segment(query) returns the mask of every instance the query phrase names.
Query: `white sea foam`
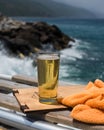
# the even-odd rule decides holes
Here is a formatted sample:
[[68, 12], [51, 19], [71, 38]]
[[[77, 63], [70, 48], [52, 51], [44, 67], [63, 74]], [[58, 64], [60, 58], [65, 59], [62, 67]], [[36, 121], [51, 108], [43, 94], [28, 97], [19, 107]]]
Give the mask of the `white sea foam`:
[[[88, 49], [90, 43], [88, 43], [84, 41], [76, 39], [75, 42], [76, 43], [71, 42], [72, 46], [71, 48], [68, 48], [61, 51], [61, 59], [60, 74], [60, 80], [64, 80], [63, 79], [67, 82], [70, 82], [72, 84], [80, 84], [82, 83], [83, 85], [83, 82], [80, 83], [80, 79], [79, 75], [81, 72], [79, 65], [77, 67], [77, 60], [80, 61], [82, 61], [85, 57], [87, 55], [85, 50]], [[73, 78], [74, 76], [75, 78], [75, 79]]]
[[7, 55], [2, 54], [2, 52], [0, 52], [0, 74], [14, 75], [17, 74], [24, 74], [32, 76], [32, 75], [36, 75], [35, 69], [32, 65], [33, 60], [29, 58], [20, 59], [12, 57], [7, 56]]
[[76, 39], [75, 38], [75, 43], [73, 42], [68, 43], [72, 45], [72, 47], [70, 48], [68, 48], [61, 51], [61, 57], [63, 58], [72, 59], [70, 60], [75, 60], [76, 58], [81, 59], [83, 58], [83, 54], [84, 56], [85, 54], [83, 50], [79, 50], [78, 47], [79, 47], [81, 42], [83, 41]]
[[[19, 59], [14, 57], [10, 57], [7, 55], [6, 55], [3, 53], [1, 53], [5, 51], [2, 48], [2, 51], [0, 51], [0, 73], [13, 75], [16, 74], [23, 74], [32, 75], [36, 75], [36, 74], [35, 70], [36, 71], [33, 66], [32, 64], [33, 60], [30, 58]], [[73, 44], [72, 48], [68, 48], [61, 51], [61, 57], [62, 59], [66, 58], [65, 59], [67, 58], [73, 60], [75, 60], [77, 58], [82, 58], [83, 56], [83, 52], [82, 52], [78, 50], [77, 49], [78, 46], [80, 45], [78, 40], [77, 39], [75, 43], [72, 42], [71, 44]]]

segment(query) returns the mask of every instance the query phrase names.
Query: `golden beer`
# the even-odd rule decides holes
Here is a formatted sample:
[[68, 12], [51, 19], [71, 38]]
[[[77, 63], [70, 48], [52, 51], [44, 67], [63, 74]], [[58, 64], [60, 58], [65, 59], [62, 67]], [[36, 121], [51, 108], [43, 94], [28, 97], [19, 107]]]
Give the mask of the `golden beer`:
[[55, 54], [40, 54], [37, 59], [39, 60], [37, 60], [38, 68], [38, 78], [39, 94], [39, 101], [43, 103], [50, 104], [54, 104], [56, 102], [57, 92], [58, 83], [59, 67], [59, 56]]

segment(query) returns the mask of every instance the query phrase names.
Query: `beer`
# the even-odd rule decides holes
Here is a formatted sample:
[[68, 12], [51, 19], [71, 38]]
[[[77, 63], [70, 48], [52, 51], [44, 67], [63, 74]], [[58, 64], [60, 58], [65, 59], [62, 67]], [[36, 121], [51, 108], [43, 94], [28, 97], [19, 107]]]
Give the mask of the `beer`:
[[55, 54], [51, 55], [53, 54], [48, 55], [50, 54], [42, 54], [44, 55], [39, 55], [38, 58], [38, 62], [37, 60], [38, 66], [38, 80], [39, 94], [39, 98], [40, 102], [48, 104], [53, 104], [54, 101], [56, 101], [57, 93], [58, 82], [59, 68], [59, 56]]

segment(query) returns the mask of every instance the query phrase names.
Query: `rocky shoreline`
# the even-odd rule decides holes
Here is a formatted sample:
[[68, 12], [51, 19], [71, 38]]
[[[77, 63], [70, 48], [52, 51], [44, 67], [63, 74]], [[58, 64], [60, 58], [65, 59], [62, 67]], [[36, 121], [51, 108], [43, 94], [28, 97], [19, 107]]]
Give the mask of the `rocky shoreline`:
[[35, 53], [39, 51], [43, 51], [44, 50], [44, 46], [50, 45], [52, 46], [51, 48], [56, 51], [57, 50], [61, 50], [65, 48], [71, 47], [70, 41], [76, 42], [75, 41], [75, 40], [62, 32], [56, 25], [49, 25], [48, 23], [44, 22], [27, 22], [17, 21], [9, 17], [7, 17], [1, 14], [0, 17], [0, 40], [5, 42], [1, 42], [6, 49], [9, 55], [10, 54], [17, 56], [19, 55], [21, 58], [21, 54], [23, 56], [30, 56], [30, 55]]

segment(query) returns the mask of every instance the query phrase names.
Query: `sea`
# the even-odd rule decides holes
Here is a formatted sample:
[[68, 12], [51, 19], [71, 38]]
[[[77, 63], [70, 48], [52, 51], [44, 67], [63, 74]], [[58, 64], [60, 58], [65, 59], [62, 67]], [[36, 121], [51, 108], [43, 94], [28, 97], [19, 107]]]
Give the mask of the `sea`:
[[[48, 23], [51, 25], [57, 25], [60, 29], [63, 32], [69, 36], [75, 39], [75, 43], [71, 42], [69, 43], [73, 45], [72, 46], [71, 48], [64, 49], [60, 51], [60, 63], [59, 80], [70, 83], [71, 84], [86, 84], [90, 81], [93, 81], [98, 78], [104, 81], [104, 20], [102, 19], [79, 19], [59, 18], [54, 18], [26, 17], [13, 17], [14, 19], [22, 21], [30, 22], [34, 22], [43, 21]], [[33, 59], [27, 57], [23, 59], [15, 58], [17, 57], [11, 57], [7, 55], [9, 54], [4, 53], [6, 48], [2, 49], [4, 48], [0, 49], [0, 74], [12, 75], [21, 74], [34, 77], [36, 78], [37, 76], [37, 67], [34, 67], [32, 63], [33, 63]], [[2, 43], [0, 40], [0, 47], [2, 47]]]

